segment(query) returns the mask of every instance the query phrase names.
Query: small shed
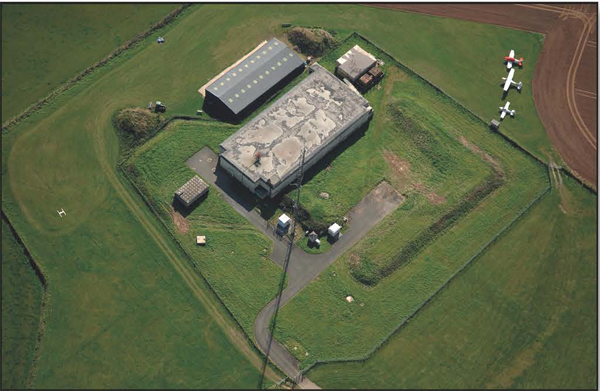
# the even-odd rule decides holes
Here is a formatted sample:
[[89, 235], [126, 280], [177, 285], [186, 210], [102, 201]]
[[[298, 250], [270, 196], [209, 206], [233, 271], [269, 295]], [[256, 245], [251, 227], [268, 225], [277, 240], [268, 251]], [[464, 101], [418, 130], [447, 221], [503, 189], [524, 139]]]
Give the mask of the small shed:
[[313, 231], [308, 234], [308, 238], [309, 242], [316, 242], [318, 239], [318, 234], [314, 231]]
[[162, 37], [158, 37], [157, 39], [157, 43], [158, 43], [160, 44], [165, 42], [164, 38]]
[[278, 229], [284, 230], [284, 231], [288, 229], [290, 224], [290, 218], [286, 214], [282, 214], [279, 218], [277, 224]]
[[181, 201], [186, 207], [188, 207], [208, 191], [209, 187], [199, 176], [195, 176], [192, 178], [178, 189], [175, 193], [175, 197]]
[[360, 77], [359, 82], [360, 87], [365, 88], [366, 88], [370, 87], [374, 80], [373, 76], [367, 73]]
[[341, 225], [340, 227], [337, 223], [333, 223], [328, 229], [328, 235], [332, 237], [333, 239], [337, 239], [338, 238], [341, 231]]
[[376, 66], [372, 68], [367, 72], [376, 80], [379, 80], [383, 75], [384, 74], [381, 68], [380, 68]]
[[206, 236], [197, 236], [196, 239], [196, 244], [204, 246], [206, 243]]
[[351, 82], [355, 82], [375, 65], [377, 60], [373, 55], [367, 52], [359, 46], [357, 44], [336, 61], [336, 72], [342, 77], [348, 78]]
[[498, 130], [498, 129], [500, 126], [500, 122], [494, 119], [493, 119], [490, 124], [489, 127], [494, 130]]

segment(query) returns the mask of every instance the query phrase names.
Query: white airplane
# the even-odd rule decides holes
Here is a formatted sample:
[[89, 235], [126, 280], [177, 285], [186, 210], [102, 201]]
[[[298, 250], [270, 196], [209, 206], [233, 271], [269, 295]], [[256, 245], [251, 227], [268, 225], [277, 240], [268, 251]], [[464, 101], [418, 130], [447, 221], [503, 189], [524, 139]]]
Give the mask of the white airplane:
[[513, 65], [514, 64], [519, 65], [517, 66], [522, 67], [524, 59], [523, 58], [517, 59], [514, 54], [514, 50], [511, 50], [508, 56], [503, 57], [506, 64], [507, 68], [507, 69], [511, 69]]
[[510, 114], [511, 117], [514, 117], [516, 110], [509, 110], [510, 102], [507, 101], [507, 102], [504, 107], [499, 107], [499, 112], [501, 113], [500, 118], [501, 120], [504, 119], [507, 113]]
[[504, 91], [507, 92], [511, 86], [516, 86], [517, 90], [520, 91], [522, 87], [522, 82], [518, 82], [518, 83], [513, 81], [513, 77], [515, 72], [515, 68], [511, 69], [508, 75], [508, 77], [502, 77], [502, 80], [506, 80], [505, 81], [503, 88]]

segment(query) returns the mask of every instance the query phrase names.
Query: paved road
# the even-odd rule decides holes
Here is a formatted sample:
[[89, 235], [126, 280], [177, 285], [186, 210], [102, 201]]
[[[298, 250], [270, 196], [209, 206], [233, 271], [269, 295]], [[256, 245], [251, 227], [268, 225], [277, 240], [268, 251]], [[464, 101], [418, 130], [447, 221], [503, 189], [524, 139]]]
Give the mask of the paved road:
[[[347, 215], [350, 228], [339, 239], [328, 252], [321, 254], [308, 254], [296, 246], [293, 247], [287, 271], [289, 285], [283, 290], [279, 304], [279, 309], [299, 292], [340, 256], [350, 248], [387, 215], [396, 209], [403, 199], [388, 183], [382, 182], [355, 206]], [[187, 164], [205, 180], [221, 192], [225, 200], [260, 230], [273, 239], [274, 245], [271, 255], [272, 261], [283, 267], [288, 241], [275, 238], [272, 230], [267, 228], [267, 222], [253, 209], [255, 204], [252, 198], [244, 195], [245, 191], [240, 191], [240, 184], [217, 166], [218, 156], [208, 148], [204, 148], [187, 160]], [[299, 372], [298, 362], [276, 339], [272, 339], [268, 328], [270, 320], [277, 310], [278, 296], [262, 309], [254, 323], [254, 337], [263, 353], [269, 351], [268, 357], [291, 378], [295, 378]], [[312, 384], [307, 378], [304, 384]]]

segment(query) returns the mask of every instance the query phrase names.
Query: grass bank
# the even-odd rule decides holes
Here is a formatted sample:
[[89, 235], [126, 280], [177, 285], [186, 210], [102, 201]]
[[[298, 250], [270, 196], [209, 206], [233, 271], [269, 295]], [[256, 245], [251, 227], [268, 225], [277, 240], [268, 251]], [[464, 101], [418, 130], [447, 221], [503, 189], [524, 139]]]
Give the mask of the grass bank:
[[[351, 358], [364, 356], [417, 307], [431, 295], [487, 242], [506, 227], [518, 213], [548, 186], [547, 170], [541, 164], [512, 146], [457, 104], [410, 72], [389, 66], [381, 90], [373, 90], [366, 95], [374, 102], [375, 118], [363, 138], [370, 138], [366, 155], [375, 160], [376, 155], [382, 162], [382, 175], [412, 202], [392, 213], [283, 308], [275, 331], [282, 342], [296, 346], [297, 357], [304, 366], [316, 360]], [[324, 179], [320, 186], [337, 184], [342, 192], [344, 173], [349, 170], [351, 178], [372, 175], [373, 171], [359, 166], [356, 174], [348, 163], [334, 176], [337, 158], [329, 171], [319, 173]], [[360, 154], [352, 155], [362, 139], [344, 151], [349, 162], [364, 160]], [[384, 94], [385, 107], [378, 110], [375, 94]], [[344, 299], [349, 293], [356, 301], [348, 304]]]
[[594, 388], [597, 378], [596, 352], [597, 340], [597, 324], [596, 295], [597, 273], [595, 236], [597, 231], [597, 198], [583, 189], [575, 181], [563, 176], [565, 187], [551, 191], [510, 231], [469, 267], [408, 323], [393, 336], [389, 342], [365, 362], [331, 364], [320, 366], [309, 372], [309, 377], [323, 388], [386, 388], [393, 384], [396, 388], [433, 388], [452, 389], [487, 388]]
[[27, 387], [27, 382], [33, 362], [38, 335], [43, 295], [42, 285], [31, 266], [22, 248], [14, 237], [7, 223], [2, 218], [2, 389], [23, 389]]
[[[142, 190], [169, 229], [173, 238], [177, 240], [192, 260], [198, 264], [201, 271], [242, 326], [249, 337], [253, 339], [252, 325], [259, 312], [277, 293], [282, 270], [269, 259], [272, 242], [229, 206], [215, 188], [210, 188], [207, 197], [189, 210], [182, 210], [174, 202], [174, 191], [196, 174], [186, 164], [186, 160], [205, 145], [218, 152], [218, 144], [235, 131], [236, 127], [213, 122], [198, 121], [194, 122], [175, 122], [135, 152], [126, 164], [136, 185]], [[195, 245], [196, 235], [207, 235], [207, 245], [203, 247]]]

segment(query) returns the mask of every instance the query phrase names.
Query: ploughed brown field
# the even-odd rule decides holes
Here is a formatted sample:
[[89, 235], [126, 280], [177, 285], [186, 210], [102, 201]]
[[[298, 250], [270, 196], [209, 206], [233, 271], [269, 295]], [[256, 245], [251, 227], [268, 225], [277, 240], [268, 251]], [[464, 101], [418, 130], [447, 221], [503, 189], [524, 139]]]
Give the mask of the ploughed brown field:
[[401, 10], [454, 18], [538, 32], [545, 35], [544, 46], [537, 65], [533, 82], [534, 99], [539, 116], [550, 138], [566, 164], [580, 177], [597, 187], [597, 66], [596, 55], [597, 8], [595, 4], [513, 4], [509, 5], [497, 4], [372, 4], [371, 6]]

